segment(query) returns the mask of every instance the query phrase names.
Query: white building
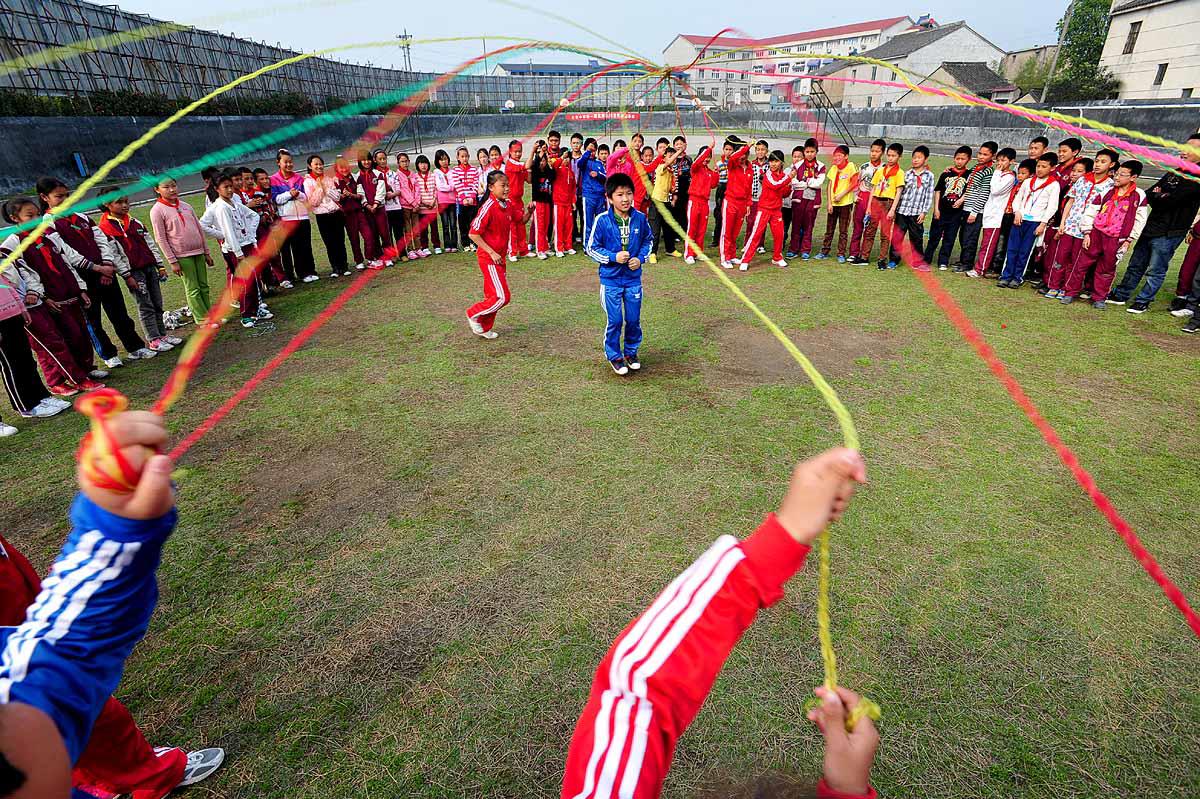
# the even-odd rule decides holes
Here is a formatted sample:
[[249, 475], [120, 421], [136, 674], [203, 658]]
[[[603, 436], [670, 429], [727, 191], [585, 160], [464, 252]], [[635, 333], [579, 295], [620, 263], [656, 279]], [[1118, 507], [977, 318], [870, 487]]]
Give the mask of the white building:
[[[995, 70], [1007, 53], [961, 21], [922, 30], [904, 33], [860, 55], [888, 62], [906, 73], [914, 83], [919, 83], [948, 62], [969, 62], [982, 63]], [[832, 102], [847, 107], [892, 106], [910, 90], [906, 86], [894, 87], [852, 82], [856, 79], [903, 83], [902, 79], [895, 70], [872, 64], [837, 62], [822, 68], [820, 84]], [[793, 85], [793, 92], [798, 95], [803, 93], [800, 87]]]
[[704, 60], [688, 70], [689, 84], [700, 95], [723, 107], [770, 102], [772, 85], [781, 82], [781, 76], [811, 73], [835, 56], [852, 55], [872, 48], [913, 27], [913, 21], [908, 15], [757, 39], [680, 34], [663, 50], [665, 63], [683, 69], [700, 57]]
[[1099, 64], [1110, 69], [1121, 82], [1119, 97], [1123, 99], [1144, 99], [1191, 98], [1200, 88], [1200, 0], [1115, 0], [1111, 10], [1108, 34]]

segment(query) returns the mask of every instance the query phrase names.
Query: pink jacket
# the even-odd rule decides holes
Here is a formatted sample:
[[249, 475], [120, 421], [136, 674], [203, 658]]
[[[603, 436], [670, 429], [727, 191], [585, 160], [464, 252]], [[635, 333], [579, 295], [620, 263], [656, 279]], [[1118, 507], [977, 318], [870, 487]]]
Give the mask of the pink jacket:
[[414, 180], [417, 174], [411, 171], [389, 170], [389, 177], [395, 183], [389, 182], [392, 191], [397, 192], [402, 206], [405, 210], [417, 210], [419, 199], [416, 190]]
[[[609, 157], [606, 162], [606, 172], [609, 177], [615, 174], [620, 173], [630, 176], [631, 178], [635, 176], [635, 167], [631, 159], [629, 148], [623, 147], [615, 150]], [[618, 160], [624, 156], [626, 161], [622, 164], [618, 164]]]
[[438, 204], [436, 179], [432, 171], [423, 176], [419, 173], [412, 173], [412, 187], [418, 198], [419, 205], [418, 209], [420, 213], [436, 213]]
[[433, 172], [437, 191], [437, 199], [440, 207], [444, 207], [450, 205], [455, 205], [457, 197], [452, 171], [448, 169], [445, 171], [436, 168]]
[[168, 261], [174, 264], [180, 258], [204, 254], [207, 249], [204, 235], [194, 211], [188, 203], [180, 201], [174, 206], [160, 199], [151, 208], [150, 217], [153, 233], [161, 250]]

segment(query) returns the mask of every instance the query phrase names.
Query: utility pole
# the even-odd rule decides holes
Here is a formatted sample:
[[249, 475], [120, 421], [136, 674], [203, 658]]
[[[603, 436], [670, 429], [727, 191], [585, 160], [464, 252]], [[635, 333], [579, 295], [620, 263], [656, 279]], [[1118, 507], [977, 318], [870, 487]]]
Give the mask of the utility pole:
[[1060, 56], [1073, 15], [1075, 4], [1075, 0], [1070, 0], [1063, 21], [1062, 29], [1060, 32], [1058, 44], [1047, 75], [1046, 83], [1043, 88], [1040, 99], [1041, 104], [1046, 102], [1049, 85], [1054, 76]]
[[[404, 53], [406, 71], [411, 77], [412, 73], [411, 50], [411, 44], [412, 36], [407, 33], [406, 27], [402, 34], [397, 36]], [[410, 117], [412, 124], [413, 132], [413, 136], [417, 150], [422, 149], [421, 144], [419, 128], [419, 122], [416, 109]]]

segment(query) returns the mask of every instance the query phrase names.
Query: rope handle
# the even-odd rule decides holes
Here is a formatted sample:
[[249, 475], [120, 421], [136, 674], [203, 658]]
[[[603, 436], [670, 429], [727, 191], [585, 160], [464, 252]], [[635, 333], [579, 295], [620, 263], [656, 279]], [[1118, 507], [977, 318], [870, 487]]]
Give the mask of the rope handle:
[[99, 489], [120, 493], [131, 493], [135, 490], [140, 474], [116, 446], [108, 424], [110, 418], [128, 408], [129, 399], [114, 388], [104, 388], [84, 394], [75, 404], [76, 410], [90, 419], [90, 431], [82, 438], [75, 455], [85, 478]]

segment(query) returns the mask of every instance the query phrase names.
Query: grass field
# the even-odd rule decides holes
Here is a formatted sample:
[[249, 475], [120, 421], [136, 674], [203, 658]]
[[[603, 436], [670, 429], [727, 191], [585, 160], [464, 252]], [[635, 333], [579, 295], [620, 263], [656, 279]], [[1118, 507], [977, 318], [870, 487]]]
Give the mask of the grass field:
[[[178, 465], [180, 526], [164, 555], [161, 604], [119, 690], [155, 743], [225, 746], [226, 767], [191, 795], [223, 797], [549, 797], [557, 794], [566, 745], [598, 660], [625, 623], [720, 533], [747, 534], [777, 501], [795, 460], [840, 442], [833, 416], [785, 352], [707, 270], [671, 259], [646, 270], [644, 372], [621, 380], [604, 365], [595, 267], [581, 257], [511, 266], [514, 303], [500, 314], [496, 342], [471, 336], [462, 312], [481, 292], [473, 257], [457, 254], [388, 269]], [[833, 534], [833, 631], [845, 683], [874, 697], [885, 711], [874, 783], [888, 797], [1186, 797], [1200, 794], [1200, 645], [1016, 407], [908, 272], [797, 261], [789, 271], [761, 267], [734, 277], [835, 385], [857, 422], [873, 479]], [[937, 275], [1186, 594], [1200, 600], [1196, 459], [1200, 348], [1161, 307], [1143, 317], [1061, 305], [945, 272]], [[816, 780], [822, 748], [801, 707], [822, 675], [814, 621], [815, 573], [806, 569], [738, 646], [691, 731], [682, 739], [665, 795], [679, 798], [768, 771]], [[44, 569], [64, 536], [75, 445], [86, 426], [77, 416], [29, 424], [0, 447], [5, 486], [0, 524]], [[325, 279], [274, 300], [278, 330], [255, 337], [232, 325], [222, 332], [189, 391], [166, 422], [182, 436], [247, 379], [347, 283]], [[147, 408], [173, 363], [170, 356], [119, 370], [109, 382]], [[168, 305], [182, 305], [179, 281], [170, 281]]]

